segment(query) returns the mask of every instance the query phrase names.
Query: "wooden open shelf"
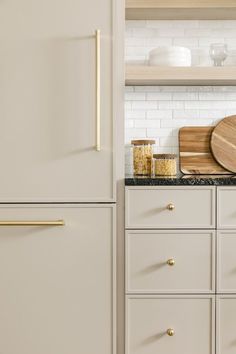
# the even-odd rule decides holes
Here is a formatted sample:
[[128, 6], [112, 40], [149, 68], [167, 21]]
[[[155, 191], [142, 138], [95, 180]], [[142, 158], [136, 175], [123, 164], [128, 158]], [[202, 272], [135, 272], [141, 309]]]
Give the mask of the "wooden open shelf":
[[236, 67], [168, 67], [148, 66], [126, 65], [126, 86], [136, 86], [163, 85], [176, 85], [180, 86], [193, 85], [236, 85]]
[[153, 20], [157, 19], [161, 20], [170, 19], [174, 20], [185, 19], [211, 19], [215, 20], [226, 19], [236, 19], [236, 0], [126, 0], [126, 19], [131, 20]]

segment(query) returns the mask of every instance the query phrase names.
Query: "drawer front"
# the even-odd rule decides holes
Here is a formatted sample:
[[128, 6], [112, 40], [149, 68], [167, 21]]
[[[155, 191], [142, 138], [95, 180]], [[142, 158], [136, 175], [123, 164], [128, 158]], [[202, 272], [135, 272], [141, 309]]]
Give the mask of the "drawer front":
[[216, 314], [217, 318], [216, 322], [217, 324], [216, 328], [217, 328], [216, 340], [217, 344], [217, 349], [216, 354], [236, 354], [236, 329], [235, 331], [236, 325], [236, 297], [230, 296], [217, 296], [217, 309]]
[[232, 230], [228, 231], [219, 231], [217, 239], [218, 244], [217, 249], [218, 254], [217, 261], [217, 274], [218, 278], [217, 285], [218, 292], [222, 292], [223, 293], [227, 292], [232, 293], [236, 293], [236, 258], [235, 254], [236, 246], [236, 230]]
[[218, 228], [236, 229], [236, 202], [235, 204], [236, 196], [236, 187], [217, 187], [217, 212]]
[[164, 293], [168, 292], [179, 293], [204, 293], [215, 292], [215, 235], [213, 231], [143, 231], [126, 231], [126, 291], [129, 293]]
[[173, 228], [214, 228], [215, 224], [215, 187], [207, 187], [202, 187], [145, 187], [126, 187], [126, 228], [134, 229]]
[[[53, 354], [95, 354], [99, 353], [108, 354], [115, 353], [115, 344], [113, 332], [115, 328], [115, 307], [114, 298], [115, 290], [112, 278], [115, 271], [115, 254], [113, 237], [115, 209], [110, 205], [83, 205], [70, 205], [6, 206], [0, 207], [0, 220], [19, 221], [27, 223], [34, 221], [44, 223], [55, 222], [55, 225], [50, 225], [0, 226], [0, 347], [0, 353], [11, 354], [19, 353], [30, 354], [36, 353]], [[60, 226], [59, 219], [65, 220], [65, 226]]]
[[[156, 353], [165, 354], [214, 354], [214, 317], [215, 313], [214, 298], [208, 297], [190, 297], [185, 296], [159, 297], [151, 296], [147, 297], [135, 296], [127, 298], [126, 337], [126, 354], [152, 354]], [[167, 331], [171, 329], [174, 333]]]

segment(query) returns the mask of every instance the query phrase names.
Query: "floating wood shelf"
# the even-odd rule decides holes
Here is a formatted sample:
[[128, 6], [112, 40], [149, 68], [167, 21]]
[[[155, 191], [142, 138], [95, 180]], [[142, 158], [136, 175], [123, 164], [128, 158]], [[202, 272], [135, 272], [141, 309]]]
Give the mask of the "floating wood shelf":
[[126, 19], [131, 20], [153, 20], [157, 19], [162, 20], [170, 19], [174, 20], [187, 19], [210, 19], [214, 20], [227, 19], [236, 19], [236, 0], [126, 0]]
[[168, 67], [148, 66], [126, 65], [126, 86], [134, 86], [163, 85], [176, 85], [180, 86], [193, 85], [236, 85], [236, 67]]

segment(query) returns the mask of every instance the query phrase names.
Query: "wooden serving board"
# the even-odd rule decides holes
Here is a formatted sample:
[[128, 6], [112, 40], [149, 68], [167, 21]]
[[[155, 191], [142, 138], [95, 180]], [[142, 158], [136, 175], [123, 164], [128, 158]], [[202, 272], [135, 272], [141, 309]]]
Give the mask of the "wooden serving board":
[[212, 133], [211, 140], [211, 146], [212, 152], [215, 158], [222, 167], [225, 168], [234, 173], [236, 173], [236, 116], [231, 116], [225, 118], [217, 124]]
[[230, 174], [230, 172], [225, 169], [221, 166], [218, 163], [214, 158], [211, 152], [210, 142], [212, 133], [215, 127], [205, 127], [184, 127], [179, 130], [179, 144], [180, 166], [180, 171], [185, 174], [213, 174], [217, 175], [222, 174]]

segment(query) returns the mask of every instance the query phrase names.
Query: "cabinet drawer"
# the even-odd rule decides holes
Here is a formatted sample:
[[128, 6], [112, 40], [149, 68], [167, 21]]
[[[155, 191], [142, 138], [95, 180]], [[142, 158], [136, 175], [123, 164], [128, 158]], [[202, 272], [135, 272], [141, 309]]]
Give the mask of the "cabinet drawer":
[[213, 231], [143, 231], [126, 231], [126, 291], [132, 293], [164, 293], [168, 292], [179, 293], [207, 293], [215, 291], [215, 236]]
[[217, 261], [217, 275], [218, 277], [217, 288], [219, 292], [223, 293], [227, 292], [232, 293], [236, 293], [236, 259], [235, 255], [236, 245], [236, 230], [227, 230], [225, 231], [219, 231], [217, 239], [218, 245], [217, 250], [218, 254]]
[[236, 196], [236, 187], [217, 187], [217, 212], [218, 216], [217, 218], [218, 222], [217, 223], [218, 228], [221, 228], [236, 229], [236, 202], [235, 204]]
[[215, 187], [207, 187], [203, 186], [199, 187], [169, 187], [126, 187], [126, 228], [134, 229], [173, 228], [214, 228], [215, 224]]
[[[30, 354], [34, 353], [55, 354], [75, 353], [92, 354], [98, 353], [107, 354], [113, 353], [113, 322], [115, 311], [113, 282], [112, 278], [115, 267], [113, 231], [114, 227], [114, 207], [110, 205], [83, 205], [56, 205], [6, 206], [0, 207], [0, 221], [4, 220], [22, 222], [28, 225], [14, 226], [0, 226], [0, 332], [1, 352], [10, 354], [19, 353]], [[60, 218], [66, 222], [64, 226], [57, 225]], [[37, 221], [38, 225], [29, 225], [30, 222]], [[54, 221], [56, 225], [45, 224]]]
[[217, 308], [216, 315], [217, 327], [216, 325], [217, 330], [216, 335], [217, 349], [216, 354], [235, 354], [236, 350], [236, 330], [235, 332], [236, 324], [236, 297], [224, 295], [225, 296], [217, 296]]
[[[126, 337], [126, 354], [151, 354], [155, 353], [166, 354], [214, 354], [214, 329], [215, 323], [214, 319], [215, 313], [214, 298], [209, 296], [207, 297], [174, 296], [170, 297], [150, 296], [130, 296], [127, 298]], [[169, 329], [173, 329], [175, 335], [171, 336], [166, 333]]]

